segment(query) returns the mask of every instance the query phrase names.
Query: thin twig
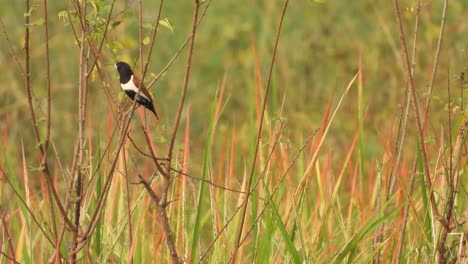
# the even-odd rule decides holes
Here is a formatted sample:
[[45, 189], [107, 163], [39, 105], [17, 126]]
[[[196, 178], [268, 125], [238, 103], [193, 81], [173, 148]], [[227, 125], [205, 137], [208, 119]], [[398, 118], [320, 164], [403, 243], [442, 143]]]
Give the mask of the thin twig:
[[[211, 185], [217, 188], [232, 192], [241, 193], [246, 194], [247, 192], [242, 191], [233, 189], [219, 185], [209, 180], [189, 175], [189, 174], [177, 169], [171, 168], [171, 171], [175, 172], [181, 175], [178, 176], [184, 176], [194, 180], [201, 181], [202, 181]], [[134, 141], [130, 136], [131, 135], [127, 135], [132, 144], [138, 152], [144, 156], [152, 159], [156, 161], [167, 160], [166, 158], [158, 158], [148, 154], [144, 152], [138, 147]]]
[[[185, 103], [185, 99], [187, 91], [190, 76], [192, 60], [193, 50], [195, 42], [196, 33], [198, 17], [198, 12], [200, 5], [199, 0], [195, 0], [195, 5], [193, 13], [192, 23], [192, 27], [187, 59], [186, 66], [181, 94], [178, 109], [174, 123], [167, 156], [168, 160], [166, 163], [166, 167], [167, 173], [170, 173], [173, 151], [174, 146], [181, 118], [182, 113]], [[162, 202], [165, 202], [166, 197], [162, 197]]]
[[[180, 47], [166, 65], [154, 79], [148, 84], [146, 88], [149, 90], [163, 75], [170, 67], [172, 64], [178, 57], [188, 43], [191, 38], [190, 34], [186, 39], [180, 46]], [[198, 27], [201, 23], [203, 20], [212, 1], [213, 0], [209, 0], [207, 3], [205, 8], [197, 23], [196, 27], [198, 28]]]
[[410, 88], [412, 101], [413, 111], [415, 116], [418, 133], [418, 137], [422, 159], [425, 177], [426, 184], [430, 192], [430, 202], [431, 206], [434, 216], [441, 224], [446, 226], [447, 224], [438, 212], [437, 205], [435, 200], [431, 176], [429, 166], [424, 137], [424, 133], [421, 121], [419, 110], [418, 101], [415, 88], [414, 80], [411, 74], [411, 68], [408, 57], [408, 51], [407, 51], [405, 34], [403, 29], [398, 2], [398, 0], [393, 0], [395, 15], [396, 16], [400, 34], [400, 40], [402, 48], [402, 53]]
[[[78, 87], [78, 112], [79, 116], [78, 125], [78, 143], [77, 154], [78, 156], [76, 169], [76, 179], [73, 171], [74, 183], [75, 202], [74, 219], [74, 225], [78, 228], [73, 233], [73, 249], [70, 255], [70, 263], [77, 263], [77, 250], [75, 250], [78, 246], [79, 242], [78, 240], [80, 225], [81, 208], [83, 197], [82, 187], [83, 183], [83, 171], [82, 167], [84, 166], [84, 131], [86, 107], [85, 105], [86, 101], [87, 78], [86, 76], [88, 72], [87, 70], [88, 58], [85, 53], [85, 40], [87, 32], [87, 23], [85, 20], [84, 22], [87, 11], [87, 1], [85, 0], [83, 4], [82, 12], [80, 12], [80, 19], [82, 22], [81, 38], [80, 55], [79, 80]], [[79, 6], [79, 2], [75, 4]], [[68, 192], [72, 192], [71, 188]]]
[[[140, 38], [140, 42], [141, 72], [142, 70], [141, 77], [141, 82], [142, 84], [147, 72], [148, 67], [151, 57], [155, 41], [159, 26], [159, 22], [161, 17], [164, 0], [161, 0], [159, 5], [158, 14], [156, 18], [155, 23], [152, 34], [151, 45], [145, 65], [143, 67], [143, 63], [142, 52], [143, 48], [142, 17], [142, 13], [140, 13], [139, 24]], [[155, 165], [160, 173], [166, 178], [169, 178], [169, 175], [157, 161], [156, 155], [152, 147], [150, 139], [145, 127], [143, 125], [143, 119], [142, 122], [142, 129], [144, 133], [147, 146], [153, 158]], [[139, 6], [139, 12], [142, 12], [141, 0]]]
[[234, 251], [232, 255], [232, 263], [236, 263], [237, 256], [240, 245], [240, 240], [242, 236], [243, 229], [244, 223], [246, 216], [248, 201], [250, 197], [250, 193], [253, 179], [253, 175], [255, 171], [256, 164], [259, 148], [261, 136], [262, 132], [267, 101], [268, 101], [268, 97], [273, 68], [275, 63], [276, 53], [278, 45], [281, 32], [282, 26], [289, 0], [285, 0], [277, 31], [277, 34], [274, 47], [270, 65], [269, 71], [263, 103], [259, 124], [254, 154], [253, 160], [247, 186], [248, 193], [245, 198], [245, 202], [242, 208], [241, 216], [237, 232], [235, 236], [235, 242]]
[[11, 255], [9, 258], [12, 261], [16, 263], [18, 263], [16, 260], [15, 251], [13, 247], [13, 244], [11, 235], [8, 229], [8, 227], [6, 219], [6, 215], [3, 209], [1, 209], [1, 222], [3, 226], [4, 232], [4, 234], [8, 243], [8, 250]]
[[74, 225], [71, 222], [66, 213], [60, 200], [54, 185], [52, 181], [46, 158], [44, 158], [47, 154], [44, 149], [44, 145], [41, 140], [36, 118], [35, 112], [32, 100], [31, 82], [30, 59], [30, 22], [29, 24], [30, 0], [25, 0], [25, 13], [28, 15], [25, 15], [25, 35], [24, 39], [25, 43], [24, 45], [25, 55], [25, 72], [24, 76], [25, 80], [25, 87], [27, 95], [28, 103], [29, 115], [31, 120], [36, 141], [40, 154], [42, 163], [41, 161], [40, 167], [45, 175], [46, 181], [48, 185], [52, 192], [52, 196], [58, 208], [60, 213], [68, 227], [75, 231]]
[[98, 61], [99, 57], [100, 57], [103, 45], [106, 39], [107, 34], [109, 27], [112, 15], [113, 10], [116, 0], [113, 0], [113, 1], [110, 8], [109, 13], [104, 30], [103, 36], [98, 48], [97, 53], [95, 57], [93, 62], [90, 65], [87, 75], [90, 75]]
[[[134, 241], [133, 236], [132, 226], [133, 228], [132, 221], [132, 216], [131, 218], [132, 213], [131, 211], [130, 190], [129, 185], [130, 185], [128, 177], [124, 177], [125, 179], [125, 190], [127, 198], [126, 201], [126, 205], [128, 221], [128, 228], [129, 240], [128, 238], [129, 245], [133, 245]], [[122, 155], [124, 170], [124, 174], [122, 175], [128, 175], [127, 161], [126, 150], [122, 148], [121, 153], [122, 151]], [[130, 250], [128, 255], [129, 263], [132, 264], [134, 263], [133, 257], [134, 255], [134, 251]]]
[[149, 183], [139, 174], [140, 181], [145, 187], [157, 208], [158, 210], [159, 216], [163, 225], [164, 232], [166, 236], [167, 243], [172, 258], [172, 262], [178, 264], [176, 263], [181, 263], [177, 253], [177, 249], [174, 242], [174, 236], [170, 227], [169, 222], [168, 215], [167, 217], [166, 207], [169, 203], [161, 203], [160, 199], [157, 195], [152, 189]]
[[130, 141], [137, 151], [144, 156], [148, 157], [149, 158], [153, 159], [157, 161], [164, 161], [168, 159], [166, 158], [159, 158], [157, 157], [146, 153], [138, 147], [132, 137], [127, 132], [127, 136]]
[[[403, 246], [405, 239], [406, 230], [407, 224], [409, 217], [409, 209], [412, 203], [407, 203], [407, 205], [405, 205], [403, 218], [403, 222], [401, 228], [398, 242], [397, 247], [397, 253], [395, 259], [395, 260], [397, 264], [401, 263], [402, 259]], [[413, 165], [411, 177], [409, 190], [408, 199], [410, 199], [414, 189], [414, 185], [416, 177], [417, 163], [416, 159]]]
[[[219, 238], [227, 228], [237, 214], [243, 206], [246, 201], [245, 199], [236, 209], [229, 219], [228, 219], [226, 223], [221, 229], [218, 233], [216, 237], [213, 239], [205, 251], [201, 256], [198, 263], [202, 263], [211, 249]], [[281, 183], [287, 175], [299, 156], [315, 135], [318, 130], [316, 130], [306, 141], [300, 149], [288, 167], [288, 168], [281, 178], [276, 188], [278, 188], [280, 182]], [[248, 230], [246, 235], [244, 238], [241, 242], [242, 245], [242, 243], [253, 228], [253, 227], [260, 218], [260, 216], [264, 213], [262, 212], [261, 212], [250, 229]], [[276, 192], [276, 189], [272, 193], [271, 197], [272, 199]], [[265, 206], [262, 211], [264, 211], [267, 205], [266, 203]], [[262, 176], [265, 172], [265, 169], [262, 173]], [[270, 155], [270, 157], [272, 153], [271, 151]], [[271, 201], [267, 201], [268, 203]], [[255, 189], [255, 185], [254, 188], [252, 189]]]
[[7, 42], [11, 53], [20, 71], [24, 78], [26, 75], [26, 74], [19, 60], [16, 52], [9, 38], [9, 36], [6, 30], [6, 28], [4, 24], [2, 19], [0, 17], [0, 24], [2, 28], [3, 33]]
[[[44, 144], [44, 151], [45, 155], [42, 156], [41, 164], [45, 164], [49, 147], [50, 138], [51, 122], [51, 96], [50, 65], [49, 42], [48, 23], [48, 19], [47, 0], [43, 0], [44, 24], [45, 43], [46, 65], [46, 76], [47, 98], [47, 105], [46, 132], [46, 136]], [[53, 199], [51, 186], [49, 185], [47, 189], [47, 196], [50, 201], [49, 205], [52, 223], [50, 223], [52, 226], [52, 230], [57, 242], [58, 238], [55, 211], [53, 205]], [[58, 258], [59, 252], [59, 248], [56, 248], [56, 255]]]
[[1, 251], [0, 250], [0, 254], [7, 258], [9, 261], [12, 261], [12, 263], [18, 264], [22, 264], [21, 263], [17, 261], [12, 257], [7, 255], [5, 252]]
[[[399, 125], [397, 138], [395, 144], [394, 154], [395, 160], [391, 167], [389, 184], [387, 190], [386, 201], [389, 201], [393, 195], [395, 186], [396, 178], [399, 177], [399, 168], [407, 130], [407, 125], [409, 116], [409, 112], [411, 100], [410, 90], [407, 82], [404, 100], [404, 107], [401, 119]], [[420, 14], [421, 5], [420, 0], [417, 1], [416, 15], [413, 38], [413, 45], [411, 63], [411, 74], [414, 78], [414, 69], [416, 57], [418, 34]], [[386, 227], [383, 223], [382, 227], [377, 230], [380, 234], [375, 241], [374, 248], [379, 248], [378, 252], [374, 258], [374, 262], [380, 262], [380, 257], [381, 249], [379, 245], [383, 239], [384, 232], [380, 232]], [[401, 254], [402, 244], [399, 244], [396, 258], [399, 262]], [[414, 174], [411, 181], [410, 193], [412, 192], [414, 180]], [[405, 215], [407, 216], [409, 211], [409, 204], [407, 204], [405, 210]], [[405, 239], [400, 237], [399, 243], [403, 243]], [[407, 217], [406, 219], [402, 226], [406, 226]], [[404, 232], [399, 234], [404, 236]], [[388, 210], [389, 208], [384, 209]]]
[[[45, 144], [45, 148], [44, 150], [46, 154], [48, 151], [50, 138], [51, 118], [51, 89], [50, 70], [50, 66], [49, 43], [48, 20], [47, 4], [47, 0], [43, 0], [44, 18], [45, 22], [44, 23], [45, 45], [46, 59], [46, 76], [47, 98], [47, 128]], [[45, 155], [42, 162], [44, 162], [46, 157]]]
[[[141, 72], [142, 70], [141, 77], [141, 82], [139, 83], [143, 83], [147, 70], [149, 63], [152, 54], [155, 41], [159, 26], [159, 24], [161, 17], [164, 0], [161, 0], [160, 3], [158, 10], [158, 14], [155, 20], [155, 25], [153, 29], [151, 43], [151, 47], [148, 52], [148, 56], [147, 57], [146, 62], [143, 66], [143, 59], [141, 59]], [[141, 34], [140, 41], [140, 58], [142, 55], [142, 47], [143, 43], [142, 36]], [[140, 30], [142, 30], [142, 25], [140, 24]]]
[[428, 115], [432, 94], [434, 84], [436, 76], [439, 63], [439, 59], [443, 41], [445, 25], [447, 9], [448, 7], [448, 0], [444, 0], [444, 5], [443, 7], [441, 21], [439, 33], [437, 45], [434, 61], [433, 66], [430, 83], [429, 82], [428, 88], [426, 105], [424, 119], [424, 124], [428, 123], [427, 122]]
[[[449, 170], [445, 169], [446, 179], [448, 188], [447, 203], [446, 202], [445, 220], [448, 224], [448, 227], [443, 227], [441, 231], [440, 238], [437, 246], [438, 256], [438, 263], [446, 263], [447, 259], [446, 252], [447, 250], [445, 246], [447, 239], [447, 234], [453, 230], [450, 225], [452, 218], [451, 220], [452, 213], [454, 206], [455, 198], [455, 194], [457, 191], [455, 181], [455, 175], [458, 170], [458, 166], [454, 167], [454, 152], [452, 138], [451, 134], [452, 128], [452, 120], [451, 116], [452, 106], [451, 101], [450, 78], [449, 67], [447, 70], [447, 75], [448, 109], [448, 125], [449, 149], [450, 154], [449, 157]], [[455, 221], [457, 219], [453, 219]]]
[[240, 243], [242, 245], [252, 231], [255, 226], [261, 218], [265, 211], [268, 206], [279, 189], [280, 185], [284, 180], [285, 178], [289, 173], [302, 152], [303, 152], [309, 143], [315, 136], [318, 131], [318, 129], [317, 128], [309, 137], [304, 143], [296, 154], [295, 156], [286, 170], [281, 177], [271, 194], [271, 195], [269, 199], [265, 201], [264, 206], [259, 214], [252, 224], [250, 228], [246, 233]]
[[246, 194], [248, 193], [241, 190], [237, 190], [222, 186], [215, 183], [209, 180], [193, 176], [189, 175], [189, 174], [177, 169], [171, 168], [171, 171], [173, 171], [179, 174], [180, 175], [187, 177], [194, 180], [201, 181], [220, 189], [232, 192], [244, 194]]
[[[192, 56], [195, 39], [196, 28], [200, 4], [199, 0], [195, 0], [195, 5], [193, 13], [192, 29], [185, 74], [179, 106], [169, 147], [166, 164], [166, 172], [161, 171], [164, 180], [162, 193], [160, 199], [153, 199], [158, 205], [161, 220], [166, 237], [166, 241], [169, 248], [173, 263], [180, 263], [180, 260], [174, 242], [173, 236], [165, 208], [167, 205], [167, 198], [170, 185], [170, 178], [172, 155], [175, 141], [185, 101], [186, 91], [187, 91], [190, 74]], [[152, 156], [156, 156], [155, 155], [148, 141], [149, 146]], [[151, 196], [151, 188], [146, 187]], [[143, 184], [147, 182], [141, 177]], [[158, 19], [156, 26], [159, 25], [159, 16]], [[159, 166], [159, 164], [155, 159], [155, 163]], [[162, 1], [160, 6], [162, 9]], [[155, 32], [153, 38], [154, 40]], [[147, 66], [146, 64], [145, 71]]]

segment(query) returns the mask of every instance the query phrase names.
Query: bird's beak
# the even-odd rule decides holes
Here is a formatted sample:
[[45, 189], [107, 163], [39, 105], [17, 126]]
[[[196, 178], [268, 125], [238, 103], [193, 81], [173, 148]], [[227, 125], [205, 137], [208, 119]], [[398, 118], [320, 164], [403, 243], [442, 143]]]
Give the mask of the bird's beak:
[[117, 70], [117, 64], [114, 64], [114, 66]]

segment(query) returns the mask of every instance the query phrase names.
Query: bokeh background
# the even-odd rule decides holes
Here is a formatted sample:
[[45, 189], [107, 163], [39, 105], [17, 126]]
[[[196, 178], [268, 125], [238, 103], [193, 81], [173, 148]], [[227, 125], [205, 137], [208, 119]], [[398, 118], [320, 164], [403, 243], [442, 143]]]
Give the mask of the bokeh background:
[[[278, 105], [284, 100], [284, 108], [281, 117], [287, 119], [286, 132], [296, 138], [319, 127], [326, 105], [333, 94], [340, 93], [357, 71], [360, 56], [362, 60], [364, 77], [363, 98], [366, 132], [365, 156], [371, 158], [383, 151], [382, 141], [386, 141], [386, 133], [401, 110], [405, 88], [404, 68], [402, 63], [397, 28], [391, 3], [371, 1], [292, 1], [287, 12], [273, 77], [273, 91], [269, 101]], [[192, 107], [192, 142], [202, 144], [209, 122], [207, 108], [225, 76], [226, 80], [226, 94], [229, 98], [220, 121], [220, 127], [235, 127], [241, 134], [253, 112], [252, 100], [245, 99], [254, 96], [255, 68], [254, 46], [258, 53], [258, 58], [263, 75], [267, 73], [281, 5], [279, 1], [252, 1], [247, 3], [218, 0], [213, 3], [199, 29], [194, 57], [188, 100]], [[68, 159], [70, 154], [67, 138], [74, 138], [76, 132], [78, 68], [79, 62], [78, 49], [70, 26], [66, 18], [59, 18], [59, 12], [71, 9], [67, 1], [50, 2], [50, 44], [52, 81], [53, 136], [61, 143], [56, 145]], [[457, 87], [456, 77], [467, 68], [466, 48], [468, 44], [467, 2], [454, 0], [450, 5], [437, 78], [435, 83], [431, 125], [436, 129], [447, 120], [443, 110], [447, 100], [446, 84], [448, 79], [452, 80], [453, 88]], [[10, 127], [12, 146], [10, 154], [18, 155], [18, 143], [21, 139], [32, 145], [32, 134], [22, 132], [30, 127], [23, 79], [4, 39], [1, 43], [1, 82], [0, 115], [14, 120]], [[115, 61], [124, 60], [138, 67], [138, 10], [134, 1], [117, 2], [115, 13], [126, 10], [114, 19], [116, 25], [107, 34], [109, 46], [104, 47], [104, 60], [109, 63], [103, 66], [109, 75], [115, 93], [119, 92], [118, 76], [112, 65]], [[158, 74], [186, 39], [190, 29], [192, 4], [184, 1], [166, 1], [162, 16], [170, 21], [174, 31], [160, 27], [149, 68], [150, 73]], [[439, 30], [442, 3], [438, 1], [423, 1], [422, 5], [415, 70], [416, 85], [422, 96], [430, 79]], [[185, 51], [152, 90], [164, 125], [172, 124], [182, 82], [185, 60]], [[32, 78], [36, 104], [42, 106], [45, 93], [45, 70], [42, 20], [38, 1], [32, 15], [32, 46]], [[332, 127], [330, 147], [343, 148], [358, 124], [357, 93], [355, 88], [344, 103], [344, 110], [339, 113], [339, 121]], [[21, 55], [24, 31], [23, 3], [19, 0], [2, 4], [1, 15], [15, 50]], [[91, 83], [90, 92], [91, 114], [97, 120], [105, 120], [108, 108], [100, 80], [96, 76]], [[413, 38], [416, 1], [402, 1], [401, 6], [409, 47]], [[153, 23], [156, 16], [158, 3], [147, 2], [144, 6], [144, 23]], [[278, 109], [272, 109], [271, 115], [279, 117]], [[148, 38], [151, 30], [147, 27], [144, 33]], [[245, 149], [251, 144], [239, 142]]]
[[[272, 77], [271, 91], [268, 100], [265, 130], [273, 129], [276, 120], [285, 120], [281, 143], [291, 157], [313, 131], [320, 128], [329, 102], [334, 106], [361, 65], [362, 72], [361, 93], [355, 83], [343, 102], [326, 139], [319, 161], [326, 161], [332, 178], [337, 176], [358, 127], [360, 116], [364, 117], [359, 152], [352, 155], [362, 161], [361, 183], [367, 194], [375, 190], [367, 178], [386, 168], [393, 146], [392, 142], [401, 116], [406, 86], [406, 76], [400, 50], [399, 33], [391, 1], [328, 1], [296, 0], [290, 2], [284, 22]], [[225, 80], [223, 107], [216, 129], [211, 158], [213, 178], [221, 181], [227, 161], [230, 141], [235, 134], [234, 183], [238, 189], [242, 184], [242, 174], [250, 168], [257, 121], [258, 92], [264, 90], [283, 1], [271, 0], [239, 1], [213, 0], [198, 29], [187, 98], [190, 109], [190, 155], [189, 172], [199, 175], [202, 168], [213, 102]], [[66, 170], [71, 165], [78, 124], [78, 93], [79, 49], [66, 11], [72, 9], [70, 1], [49, 1], [49, 34], [52, 98], [52, 135], [58, 155]], [[90, 77], [87, 134], [96, 148], [106, 148], [105, 136], [108, 131], [111, 117], [116, 118], [117, 110], [110, 96], [129, 105], [129, 100], [122, 97], [118, 77], [113, 64], [121, 59], [135, 66], [135, 73], [141, 72], [139, 57], [138, 1], [117, 1], [113, 11], [112, 22], [102, 50], [101, 67], [109, 83], [104, 84], [95, 71]], [[452, 109], [454, 123], [466, 116], [467, 96], [466, 84], [460, 84], [460, 73], [467, 75], [468, 59], [468, 1], [450, 1], [428, 123], [428, 141], [432, 146], [431, 162], [436, 163], [440, 133], [448, 127], [447, 109]], [[37, 162], [37, 150], [28, 110], [28, 103], [22, 75], [2, 31], [0, 45], [0, 133], [2, 137], [0, 166], [23, 168], [22, 147], [24, 143], [25, 159], [32, 169]], [[147, 84], [163, 69], [190, 34], [193, 5], [191, 1], [171, 0], [164, 3], [162, 14], [164, 25], [160, 26], [145, 79]], [[161, 121], [150, 125], [156, 145], [163, 154], [170, 135], [180, 96], [187, 54], [185, 49], [163, 76], [151, 89]], [[421, 1], [420, 19], [415, 64], [415, 81], [420, 103], [426, 100], [438, 40], [443, 1]], [[34, 1], [31, 16], [31, 72], [34, 105], [38, 111], [41, 133], [45, 134], [46, 81], [45, 52], [41, 1]], [[0, 15], [17, 57], [24, 68], [24, 1], [0, 0]], [[400, 5], [408, 47], [412, 49], [417, 0], [403, 0]], [[148, 55], [149, 47], [146, 42], [157, 14], [158, 1], [144, 1], [143, 20], [144, 58]], [[409, 164], [415, 157], [417, 131], [411, 114], [403, 157]], [[94, 21], [107, 18], [110, 1], [88, 1], [95, 4]], [[2, 182], [1, 205], [13, 196], [9, 187]], [[341, 194], [344, 205], [352, 194], [346, 187]], [[448, 106], [447, 84], [452, 88], [452, 105]], [[147, 165], [152, 163], [139, 155], [135, 160]], [[181, 131], [175, 148], [182, 151]], [[300, 173], [292, 173], [293, 182], [299, 181]], [[136, 142], [144, 142], [142, 135], [136, 132]], [[309, 195], [318, 195], [314, 184]], [[182, 124], [186, 123], [187, 113], [184, 109]], [[266, 138], [261, 144], [265, 148], [270, 142]]]

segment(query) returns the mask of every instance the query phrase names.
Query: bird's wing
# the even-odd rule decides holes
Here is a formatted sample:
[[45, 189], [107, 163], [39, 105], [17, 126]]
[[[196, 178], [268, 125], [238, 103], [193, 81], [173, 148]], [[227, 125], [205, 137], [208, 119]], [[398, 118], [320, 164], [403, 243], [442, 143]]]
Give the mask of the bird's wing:
[[142, 94], [149, 99], [152, 100], [152, 98], [145, 86], [141, 82], [137, 76], [133, 75], [133, 81], [135, 86], [140, 89]]

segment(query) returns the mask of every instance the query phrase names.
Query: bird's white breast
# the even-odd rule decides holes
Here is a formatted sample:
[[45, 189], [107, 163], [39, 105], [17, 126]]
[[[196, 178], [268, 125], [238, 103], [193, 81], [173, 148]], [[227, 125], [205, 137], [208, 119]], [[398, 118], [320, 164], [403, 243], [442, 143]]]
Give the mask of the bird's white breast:
[[138, 87], [136, 87], [133, 81], [133, 74], [130, 79], [127, 83], [123, 84], [121, 82], [121, 86], [123, 90], [128, 90], [126, 91], [130, 90], [136, 92], [134, 93], [138, 93], [139, 91]]
[[[130, 80], [127, 83], [123, 84], [121, 82], [121, 86], [124, 91], [134, 91], [137, 95], [139, 91], [139, 90], [137, 86], [134, 84], [133, 79], [133, 75], [132, 75]], [[141, 93], [140, 92], [140, 96], [147, 98], [147, 96], [145, 94]]]

